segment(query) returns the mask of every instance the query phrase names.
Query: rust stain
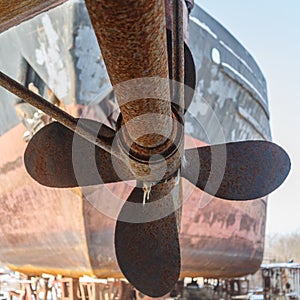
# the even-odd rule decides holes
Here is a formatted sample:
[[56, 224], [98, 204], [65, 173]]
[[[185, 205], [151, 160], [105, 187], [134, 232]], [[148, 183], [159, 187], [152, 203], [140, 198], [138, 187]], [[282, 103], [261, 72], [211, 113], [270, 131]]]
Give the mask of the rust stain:
[[0, 174], [6, 174], [18, 168], [22, 165], [22, 161], [23, 159], [22, 157], [18, 157], [16, 160], [9, 162], [8, 162], [1, 167], [0, 168]]
[[240, 222], [240, 230], [243, 231], [243, 230], [247, 231], [254, 230], [252, 231], [256, 232], [257, 223], [255, 219], [251, 217], [247, 214], [243, 214], [241, 219]]

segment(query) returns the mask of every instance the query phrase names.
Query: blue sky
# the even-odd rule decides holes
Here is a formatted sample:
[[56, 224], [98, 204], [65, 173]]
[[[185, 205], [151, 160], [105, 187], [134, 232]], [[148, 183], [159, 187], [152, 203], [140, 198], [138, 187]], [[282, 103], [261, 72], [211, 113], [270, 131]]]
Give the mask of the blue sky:
[[282, 146], [290, 155], [292, 162], [292, 170], [285, 183], [277, 190], [270, 195], [268, 200], [267, 233], [274, 234], [282, 234], [296, 231], [300, 231], [300, 184], [300, 84], [300, 1], [296, 0], [281, 1], [277, 0], [253, 0], [249, 1], [233, 0], [196, 0], [199, 5], [217, 20], [234, 35], [256, 60], [267, 80], [273, 141]]

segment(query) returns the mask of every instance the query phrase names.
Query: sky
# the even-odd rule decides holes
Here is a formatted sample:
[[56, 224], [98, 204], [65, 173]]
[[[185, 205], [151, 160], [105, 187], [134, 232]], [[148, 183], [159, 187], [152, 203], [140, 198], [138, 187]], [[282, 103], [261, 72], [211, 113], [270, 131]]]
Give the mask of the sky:
[[300, 85], [300, 0], [281, 1], [277, 0], [253, 0], [249, 1], [233, 0], [196, 0], [197, 4], [223, 25], [226, 29], [232, 33], [254, 58], [260, 67], [267, 81], [271, 126], [273, 141], [283, 147], [289, 154], [292, 164], [291, 172], [285, 182], [269, 196], [267, 218], [267, 234], [274, 235], [286, 234], [294, 232], [300, 232], [300, 196], [297, 192], [300, 185]]

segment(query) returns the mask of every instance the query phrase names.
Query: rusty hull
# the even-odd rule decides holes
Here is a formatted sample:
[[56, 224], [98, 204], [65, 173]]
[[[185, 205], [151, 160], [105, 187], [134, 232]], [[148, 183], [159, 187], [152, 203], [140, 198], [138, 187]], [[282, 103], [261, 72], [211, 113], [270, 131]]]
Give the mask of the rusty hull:
[[[123, 277], [116, 262], [113, 242], [115, 221], [103, 214], [97, 209], [97, 205], [102, 205], [112, 197], [110, 191], [116, 196], [126, 199], [132, 188], [124, 183], [110, 185], [109, 190], [103, 186], [94, 190], [86, 202], [79, 188], [69, 189], [53, 189], [42, 186], [32, 180], [25, 170], [23, 163], [23, 153], [26, 145], [22, 140], [22, 135], [26, 129], [19, 125], [0, 138], [0, 174], [1, 222], [0, 233], [1, 243], [0, 254], [1, 260], [11, 268], [30, 275], [46, 273], [77, 277], [86, 274], [104, 278], [109, 277]], [[266, 208], [265, 200], [259, 200], [243, 203], [212, 198], [208, 198], [184, 180], [184, 187], [185, 191], [180, 238], [182, 262], [181, 276], [204, 276], [213, 277], [236, 276], [254, 272], [260, 264], [263, 252], [264, 231]]]
[[[55, 189], [42, 186], [31, 179], [24, 168], [23, 157], [26, 144], [23, 140], [23, 134], [26, 130], [16, 119], [13, 102], [0, 88], [0, 134], [0, 211], [1, 215], [0, 238], [0, 260], [15, 270], [29, 274], [38, 274], [47, 273], [78, 277], [84, 274], [102, 277], [118, 277], [122, 276], [116, 261], [113, 242], [115, 220], [101, 213], [97, 207], [109, 207], [115, 196], [125, 200], [131, 192], [133, 186], [122, 184], [112, 184], [92, 190], [80, 189]], [[226, 142], [251, 139], [270, 139], [268, 104], [265, 80], [258, 66], [249, 54], [224, 28], [198, 7], [194, 8], [190, 21], [189, 45], [195, 60], [197, 76], [197, 85], [194, 98], [189, 110], [186, 114], [186, 132], [198, 141], [190, 144], [194, 147], [199, 146], [201, 140], [207, 143], [218, 143], [220, 130], [214, 122], [213, 115], [217, 116]], [[255, 272], [259, 266], [262, 259], [264, 242], [266, 211], [266, 198], [243, 203], [210, 198], [194, 188], [187, 181], [183, 180], [184, 198], [180, 238], [182, 263], [181, 276], [231, 277]], [[16, 61], [24, 57], [52, 91], [66, 106], [77, 103], [82, 108], [91, 103], [95, 95], [103, 94], [104, 89], [108, 86], [108, 77], [103, 66], [102, 57], [91, 34], [92, 30], [83, 4], [76, 0], [75, 19], [82, 25], [75, 28], [68, 27], [70, 32], [74, 34], [74, 51], [69, 51], [73, 43], [72, 39], [63, 39], [66, 33], [60, 30], [68, 25], [61, 16], [71, 11], [69, 7], [63, 5], [13, 31], [5, 33], [8, 38], [2, 45], [7, 44], [7, 53], [0, 53], [6, 62], [13, 53], [11, 39], [17, 42], [17, 50], [23, 50], [16, 56]], [[59, 42], [47, 39], [47, 30], [38, 30], [50, 21], [54, 30], [60, 34]], [[62, 77], [71, 79], [62, 88], [49, 71], [48, 64], [55, 67], [55, 76], [64, 72]], [[41, 53], [42, 46], [47, 49], [48, 59], [42, 66], [35, 53]], [[221, 60], [219, 64], [212, 61], [211, 53], [214, 48], [220, 52]], [[60, 55], [51, 57], [49, 53], [58, 48]], [[10, 63], [8, 74], [14, 75], [14, 65]], [[93, 79], [94, 74], [101, 79], [100, 84]], [[85, 200], [83, 193], [88, 193], [89, 201]], [[62, 23], [51, 21], [62, 19]], [[74, 111], [80, 110], [78, 105]], [[1, 60], [1, 67], [5, 66]]]

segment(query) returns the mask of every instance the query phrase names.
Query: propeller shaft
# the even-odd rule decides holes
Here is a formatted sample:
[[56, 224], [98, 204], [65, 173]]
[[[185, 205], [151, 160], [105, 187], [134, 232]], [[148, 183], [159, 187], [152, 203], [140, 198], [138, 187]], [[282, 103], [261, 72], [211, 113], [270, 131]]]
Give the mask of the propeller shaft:
[[[160, 78], [168, 78], [168, 64], [164, 0], [139, 0], [101, 1], [85, 0], [108, 72], [118, 101], [125, 125], [132, 140], [139, 145], [145, 147], [156, 147], [163, 144], [170, 135], [172, 131], [171, 104], [169, 86], [169, 81], [160, 81]], [[140, 95], [145, 94], [145, 90], [149, 91], [148, 95], [158, 95], [140, 99]], [[142, 84], [136, 84], [135, 79], [148, 79]], [[148, 120], [145, 115], [151, 116]]]

